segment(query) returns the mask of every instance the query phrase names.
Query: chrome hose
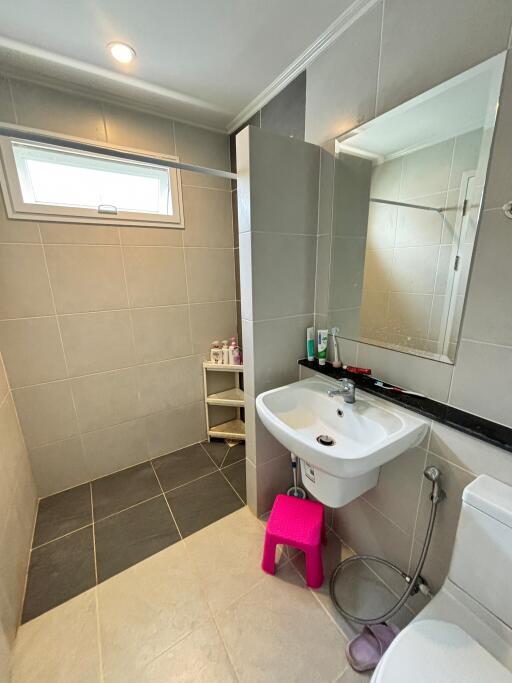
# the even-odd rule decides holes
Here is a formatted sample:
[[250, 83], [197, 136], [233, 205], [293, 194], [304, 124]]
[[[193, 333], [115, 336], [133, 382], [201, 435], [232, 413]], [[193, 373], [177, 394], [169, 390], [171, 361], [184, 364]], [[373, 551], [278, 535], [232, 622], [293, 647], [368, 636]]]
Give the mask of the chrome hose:
[[[382, 558], [370, 555], [355, 555], [341, 562], [335, 567], [330, 580], [330, 595], [334, 605], [340, 614], [347, 619], [358, 624], [369, 625], [386, 622], [402, 608], [413, 591], [417, 590], [417, 584], [426, 559], [432, 536], [438, 504], [442, 493], [439, 481], [441, 474], [438, 468], [432, 466], [425, 469], [424, 476], [432, 482], [431, 507], [427, 530], [421, 553], [415, 571], [411, 577], [394, 564]], [[345, 610], [339, 603], [335, 593], [335, 586], [337, 577], [341, 571], [353, 562], [370, 560], [384, 565], [396, 572], [408, 583], [406, 590], [391, 609], [376, 618], [363, 618], [352, 614]]]

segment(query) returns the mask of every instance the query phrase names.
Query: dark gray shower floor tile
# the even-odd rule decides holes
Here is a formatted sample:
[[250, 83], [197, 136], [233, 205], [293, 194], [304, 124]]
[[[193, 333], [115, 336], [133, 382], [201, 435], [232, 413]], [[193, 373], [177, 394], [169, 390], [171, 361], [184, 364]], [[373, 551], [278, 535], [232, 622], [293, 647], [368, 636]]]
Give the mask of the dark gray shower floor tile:
[[161, 490], [150, 463], [143, 463], [113, 474], [103, 477], [92, 482], [93, 509], [95, 522], [113, 514], [156, 496], [160, 494]]
[[147, 501], [104, 519], [94, 525], [95, 535], [97, 569], [99, 582], [103, 581], [169, 546], [181, 539], [163, 495]]
[[213, 440], [209, 442], [206, 441], [201, 444], [220, 469], [228, 453], [229, 447], [224, 440]]
[[246, 502], [246, 465], [245, 461], [238, 462], [226, 468], [223, 468], [222, 472], [227, 479], [244, 502]]
[[163, 490], [167, 491], [192, 481], [215, 471], [216, 467], [199, 443], [169, 454], [158, 458], [152, 461], [154, 468]]
[[26, 592], [23, 609], [22, 622], [28, 621], [59, 605], [77, 595], [93, 587], [96, 583], [94, 560], [93, 537], [92, 525], [33, 550], [30, 559]]
[[183, 538], [195, 532], [242, 507], [243, 503], [220, 473], [218, 471], [189, 484], [169, 491], [166, 495]]
[[222, 468], [227, 467], [237, 462], [244, 460], [246, 456], [245, 451], [245, 443], [240, 443], [230, 448], [222, 464]]
[[33, 548], [91, 524], [92, 520], [92, 513], [90, 484], [87, 483], [43, 499], [39, 501], [36, 524], [34, 533]]

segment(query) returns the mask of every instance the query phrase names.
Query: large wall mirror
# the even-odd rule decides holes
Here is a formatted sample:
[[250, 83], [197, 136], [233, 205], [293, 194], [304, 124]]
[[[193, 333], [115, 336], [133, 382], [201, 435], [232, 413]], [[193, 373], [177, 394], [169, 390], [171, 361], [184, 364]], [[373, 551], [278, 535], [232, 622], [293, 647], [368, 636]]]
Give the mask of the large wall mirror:
[[336, 146], [327, 314], [328, 326], [340, 328], [339, 336], [449, 363], [454, 362], [492, 140], [504, 65], [504, 55], [498, 55], [337, 139]]

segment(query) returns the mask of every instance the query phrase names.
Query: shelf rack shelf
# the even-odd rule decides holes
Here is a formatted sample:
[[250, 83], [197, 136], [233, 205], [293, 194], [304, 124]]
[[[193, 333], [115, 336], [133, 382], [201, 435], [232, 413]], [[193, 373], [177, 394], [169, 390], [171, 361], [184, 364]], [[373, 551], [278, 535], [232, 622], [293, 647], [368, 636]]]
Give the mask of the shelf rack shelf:
[[[243, 374], [243, 365], [219, 365], [204, 360], [203, 365], [204, 395], [206, 421], [208, 437], [208, 441], [212, 437], [235, 441], [245, 440], [245, 425], [241, 417], [241, 410], [244, 406], [244, 393], [240, 386], [240, 375]], [[208, 372], [223, 372], [234, 373], [235, 377], [235, 387], [215, 393], [208, 393]], [[210, 426], [209, 406], [217, 406], [232, 407], [236, 409], [236, 418], [215, 426]]]

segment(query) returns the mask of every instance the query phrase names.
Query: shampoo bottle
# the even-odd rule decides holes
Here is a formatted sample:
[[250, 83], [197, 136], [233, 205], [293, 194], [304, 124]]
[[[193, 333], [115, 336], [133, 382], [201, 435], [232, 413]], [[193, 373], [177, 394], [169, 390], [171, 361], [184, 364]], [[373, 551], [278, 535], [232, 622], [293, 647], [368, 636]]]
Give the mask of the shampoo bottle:
[[220, 346], [219, 341], [214, 341], [211, 345], [210, 357], [210, 361], [214, 364], [222, 364], [222, 351]]
[[318, 330], [317, 335], [317, 345], [318, 359], [319, 365], [325, 365], [326, 363], [327, 352], [328, 338], [328, 329]]

